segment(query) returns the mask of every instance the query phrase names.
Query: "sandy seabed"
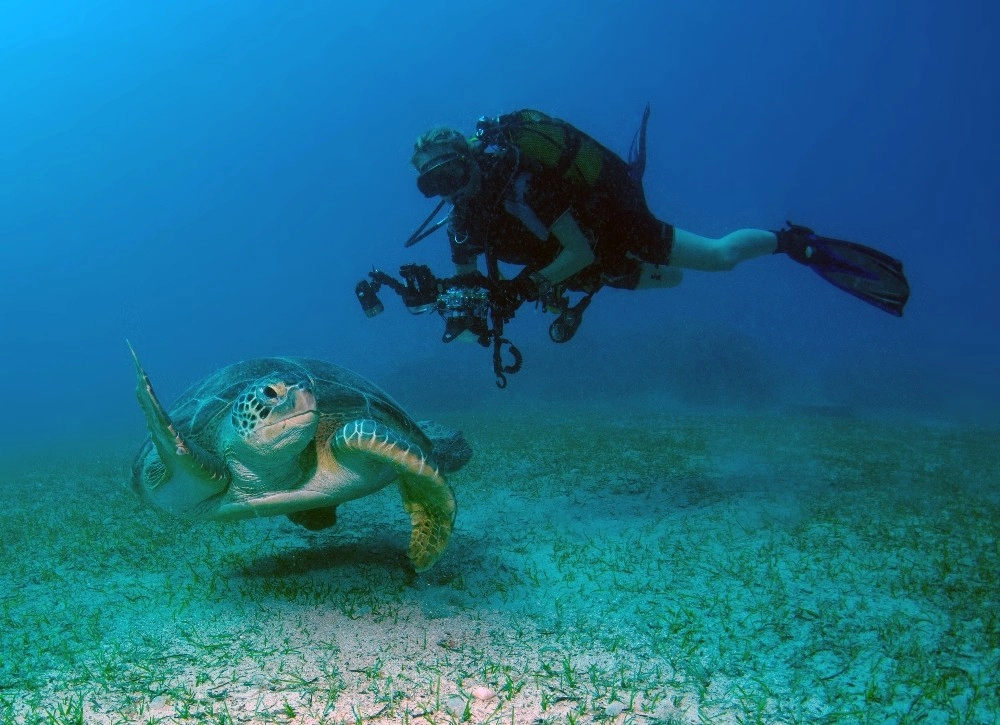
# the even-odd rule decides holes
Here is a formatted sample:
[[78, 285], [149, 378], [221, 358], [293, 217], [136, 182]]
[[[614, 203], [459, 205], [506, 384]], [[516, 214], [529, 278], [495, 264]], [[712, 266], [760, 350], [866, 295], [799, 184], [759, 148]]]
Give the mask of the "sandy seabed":
[[132, 450], [95, 440], [86, 456], [58, 454], [5, 468], [0, 485], [0, 722], [31, 723], [983, 723], [1000, 721], [1000, 438], [994, 428], [798, 412], [681, 413], [625, 412], [603, 409], [524, 414], [471, 411], [440, 421], [463, 428], [476, 452], [471, 464], [451, 477], [459, 503], [457, 527], [448, 551], [431, 571], [414, 577], [404, 556], [410, 528], [394, 487], [341, 507], [336, 528], [312, 534], [281, 518], [224, 524], [184, 525], [141, 506], [124, 484]]

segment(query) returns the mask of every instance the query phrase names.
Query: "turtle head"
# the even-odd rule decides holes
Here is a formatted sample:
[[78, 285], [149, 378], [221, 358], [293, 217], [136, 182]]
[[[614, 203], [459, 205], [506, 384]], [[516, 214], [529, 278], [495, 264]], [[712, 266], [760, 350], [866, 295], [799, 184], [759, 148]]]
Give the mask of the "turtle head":
[[248, 385], [233, 403], [231, 411], [233, 442], [238, 449], [238, 457], [255, 457], [276, 464], [297, 456], [315, 436], [319, 419], [319, 412], [312, 382], [306, 376], [284, 373], [272, 373]]

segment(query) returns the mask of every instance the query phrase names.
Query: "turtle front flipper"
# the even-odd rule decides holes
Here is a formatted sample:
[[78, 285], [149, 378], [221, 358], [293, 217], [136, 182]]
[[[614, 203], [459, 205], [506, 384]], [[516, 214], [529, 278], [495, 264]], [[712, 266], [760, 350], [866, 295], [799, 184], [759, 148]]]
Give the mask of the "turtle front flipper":
[[348, 423], [334, 436], [333, 445], [341, 450], [361, 452], [390, 464], [397, 471], [404, 508], [410, 516], [412, 528], [409, 556], [417, 573], [425, 571], [435, 563], [446, 547], [452, 531], [457, 507], [451, 487], [422, 449], [400, 433], [377, 421], [370, 419], [359, 419]]
[[156, 505], [177, 515], [197, 517], [203, 504], [209, 499], [225, 490], [230, 483], [230, 474], [223, 462], [204, 452], [192, 442], [185, 439], [175, 427], [156, 397], [149, 379], [138, 360], [136, 353], [129, 343], [137, 374], [136, 396], [145, 416], [152, 444], [143, 449], [133, 471], [134, 483], [141, 493]]

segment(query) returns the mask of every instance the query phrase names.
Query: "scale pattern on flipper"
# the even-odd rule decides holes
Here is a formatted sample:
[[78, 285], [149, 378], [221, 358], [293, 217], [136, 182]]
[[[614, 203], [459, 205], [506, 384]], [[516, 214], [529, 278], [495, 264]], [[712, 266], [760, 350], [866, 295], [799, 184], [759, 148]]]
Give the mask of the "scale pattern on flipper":
[[399, 488], [405, 508], [411, 519], [411, 533], [409, 556], [417, 573], [429, 569], [445, 549], [453, 528], [457, 507], [451, 488], [438, 469], [421, 448], [378, 421], [370, 419], [360, 419], [346, 423], [336, 435], [335, 446], [345, 450], [358, 450], [377, 457], [393, 465], [399, 473]]
[[436, 477], [440, 476], [438, 468], [420, 447], [376, 420], [370, 419], [358, 419], [345, 424], [336, 436], [335, 445], [339, 448], [360, 450], [377, 455], [390, 461], [402, 469], [415, 475]]

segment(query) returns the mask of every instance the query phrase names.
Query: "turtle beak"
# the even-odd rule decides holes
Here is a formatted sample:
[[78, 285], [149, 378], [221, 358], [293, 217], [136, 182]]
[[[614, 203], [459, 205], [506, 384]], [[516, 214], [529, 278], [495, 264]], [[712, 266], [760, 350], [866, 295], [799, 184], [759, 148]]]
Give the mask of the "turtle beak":
[[251, 444], [276, 452], [292, 446], [302, 448], [296, 444], [303, 440], [307, 442], [314, 437], [319, 417], [318, 410], [312, 409], [296, 413], [275, 422], [262, 425], [248, 438]]
[[273, 383], [261, 387], [257, 395], [270, 412], [247, 431], [245, 438], [246, 443], [260, 453], [264, 453], [270, 456], [290, 449], [297, 453], [303, 449], [308, 442], [314, 438], [319, 419], [319, 413], [315, 395], [310, 385], [305, 382], [292, 385]]

